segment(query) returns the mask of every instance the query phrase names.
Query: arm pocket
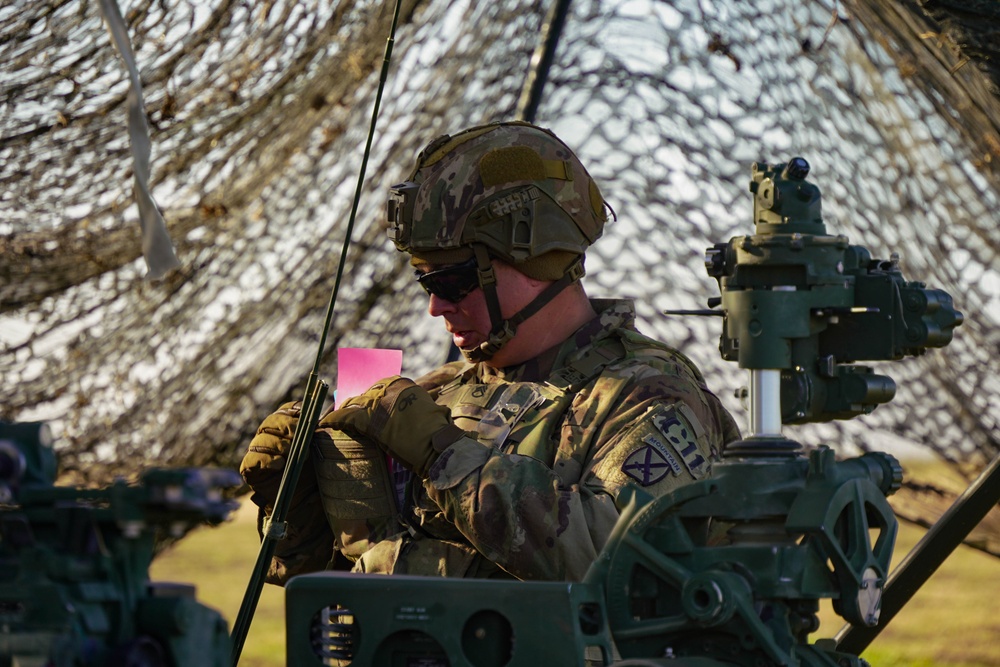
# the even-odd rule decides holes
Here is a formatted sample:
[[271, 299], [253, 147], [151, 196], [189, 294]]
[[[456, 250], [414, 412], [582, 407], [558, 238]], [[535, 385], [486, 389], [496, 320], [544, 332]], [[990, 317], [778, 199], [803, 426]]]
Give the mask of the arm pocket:
[[353, 562], [372, 545], [399, 530], [399, 512], [395, 485], [392, 480], [385, 454], [375, 446], [358, 443], [342, 432], [326, 429], [317, 431], [313, 442], [312, 457], [324, 512], [335, 537], [337, 548]]

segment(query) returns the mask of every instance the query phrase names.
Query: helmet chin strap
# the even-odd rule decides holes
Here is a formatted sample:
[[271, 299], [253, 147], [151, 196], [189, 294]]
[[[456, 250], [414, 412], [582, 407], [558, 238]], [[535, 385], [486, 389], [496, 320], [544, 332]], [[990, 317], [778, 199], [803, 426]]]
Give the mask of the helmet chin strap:
[[497, 290], [496, 274], [492, 264], [492, 260], [485, 246], [480, 244], [474, 244], [473, 249], [476, 260], [480, 286], [483, 289], [491, 323], [491, 331], [487, 341], [472, 350], [463, 350], [463, 354], [472, 362], [488, 361], [516, 335], [518, 326], [537, 312], [567, 287], [581, 278], [585, 274], [582, 256], [573, 263], [559, 279], [551, 283], [530, 302], [514, 315], [506, 320], [502, 316]]

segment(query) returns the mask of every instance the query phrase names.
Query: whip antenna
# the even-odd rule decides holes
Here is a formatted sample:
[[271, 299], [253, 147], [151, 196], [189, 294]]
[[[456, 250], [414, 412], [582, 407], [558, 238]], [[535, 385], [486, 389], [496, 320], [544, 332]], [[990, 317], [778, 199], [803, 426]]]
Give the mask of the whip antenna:
[[380, 104], [387, 77], [396, 28], [400, 11], [401, 0], [396, 0], [389, 35], [385, 49], [372, 117], [340, 259], [313, 368], [308, 377], [299, 422], [294, 434], [271, 517], [264, 527], [261, 547], [232, 634], [232, 666], [236, 667], [263, 587], [265, 577], [278, 541], [284, 537], [286, 530], [285, 517], [304, 462], [307, 449], [318, 423], [321, 408], [328, 391], [328, 385], [317, 377], [332, 319], [347, 257], [378, 117]]

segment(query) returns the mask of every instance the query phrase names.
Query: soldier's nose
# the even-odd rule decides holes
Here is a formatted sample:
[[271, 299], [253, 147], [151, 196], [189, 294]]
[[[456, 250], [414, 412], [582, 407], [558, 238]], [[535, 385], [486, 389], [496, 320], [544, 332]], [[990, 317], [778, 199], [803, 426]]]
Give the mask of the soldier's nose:
[[454, 312], [456, 308], [456, 304], [450, 302], [438, 296], [432, 294], [429, 295], [428, 308], [428, 313], [434, 317], [438, 317], [450, 312]]

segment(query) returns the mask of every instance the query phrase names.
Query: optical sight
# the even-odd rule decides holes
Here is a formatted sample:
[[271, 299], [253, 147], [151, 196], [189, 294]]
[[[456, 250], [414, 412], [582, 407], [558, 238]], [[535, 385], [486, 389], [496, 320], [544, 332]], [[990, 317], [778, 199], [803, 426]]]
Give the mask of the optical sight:
[[755, 235], [736, 237], [707, 249], [705, 263], [708, 274], [718, 280], [721, 296], [709, 304], [722, 306], [725, 321], [719, 349], [724, 359], [738, 362], [741, 369], [780, 371], [781, 423], [799, 423], [845, 419], [868, 413], [895, 396], [895, 383], [891, 378], [875, 373], [871, 367], [851, 364], [860, 361], [897, 360], [948, 344], [963, 318], [946, 292], [903, 278], [895, 252], [888, 260], [873, 259], [867, 248], [849, 244], [846, 235], [829, 235], [822, 219], [820, 189], [806, 180], [810, 169], [807, 160], [797, 156], [785, 164], [754, 163], [749, 188], [754, 198]]

